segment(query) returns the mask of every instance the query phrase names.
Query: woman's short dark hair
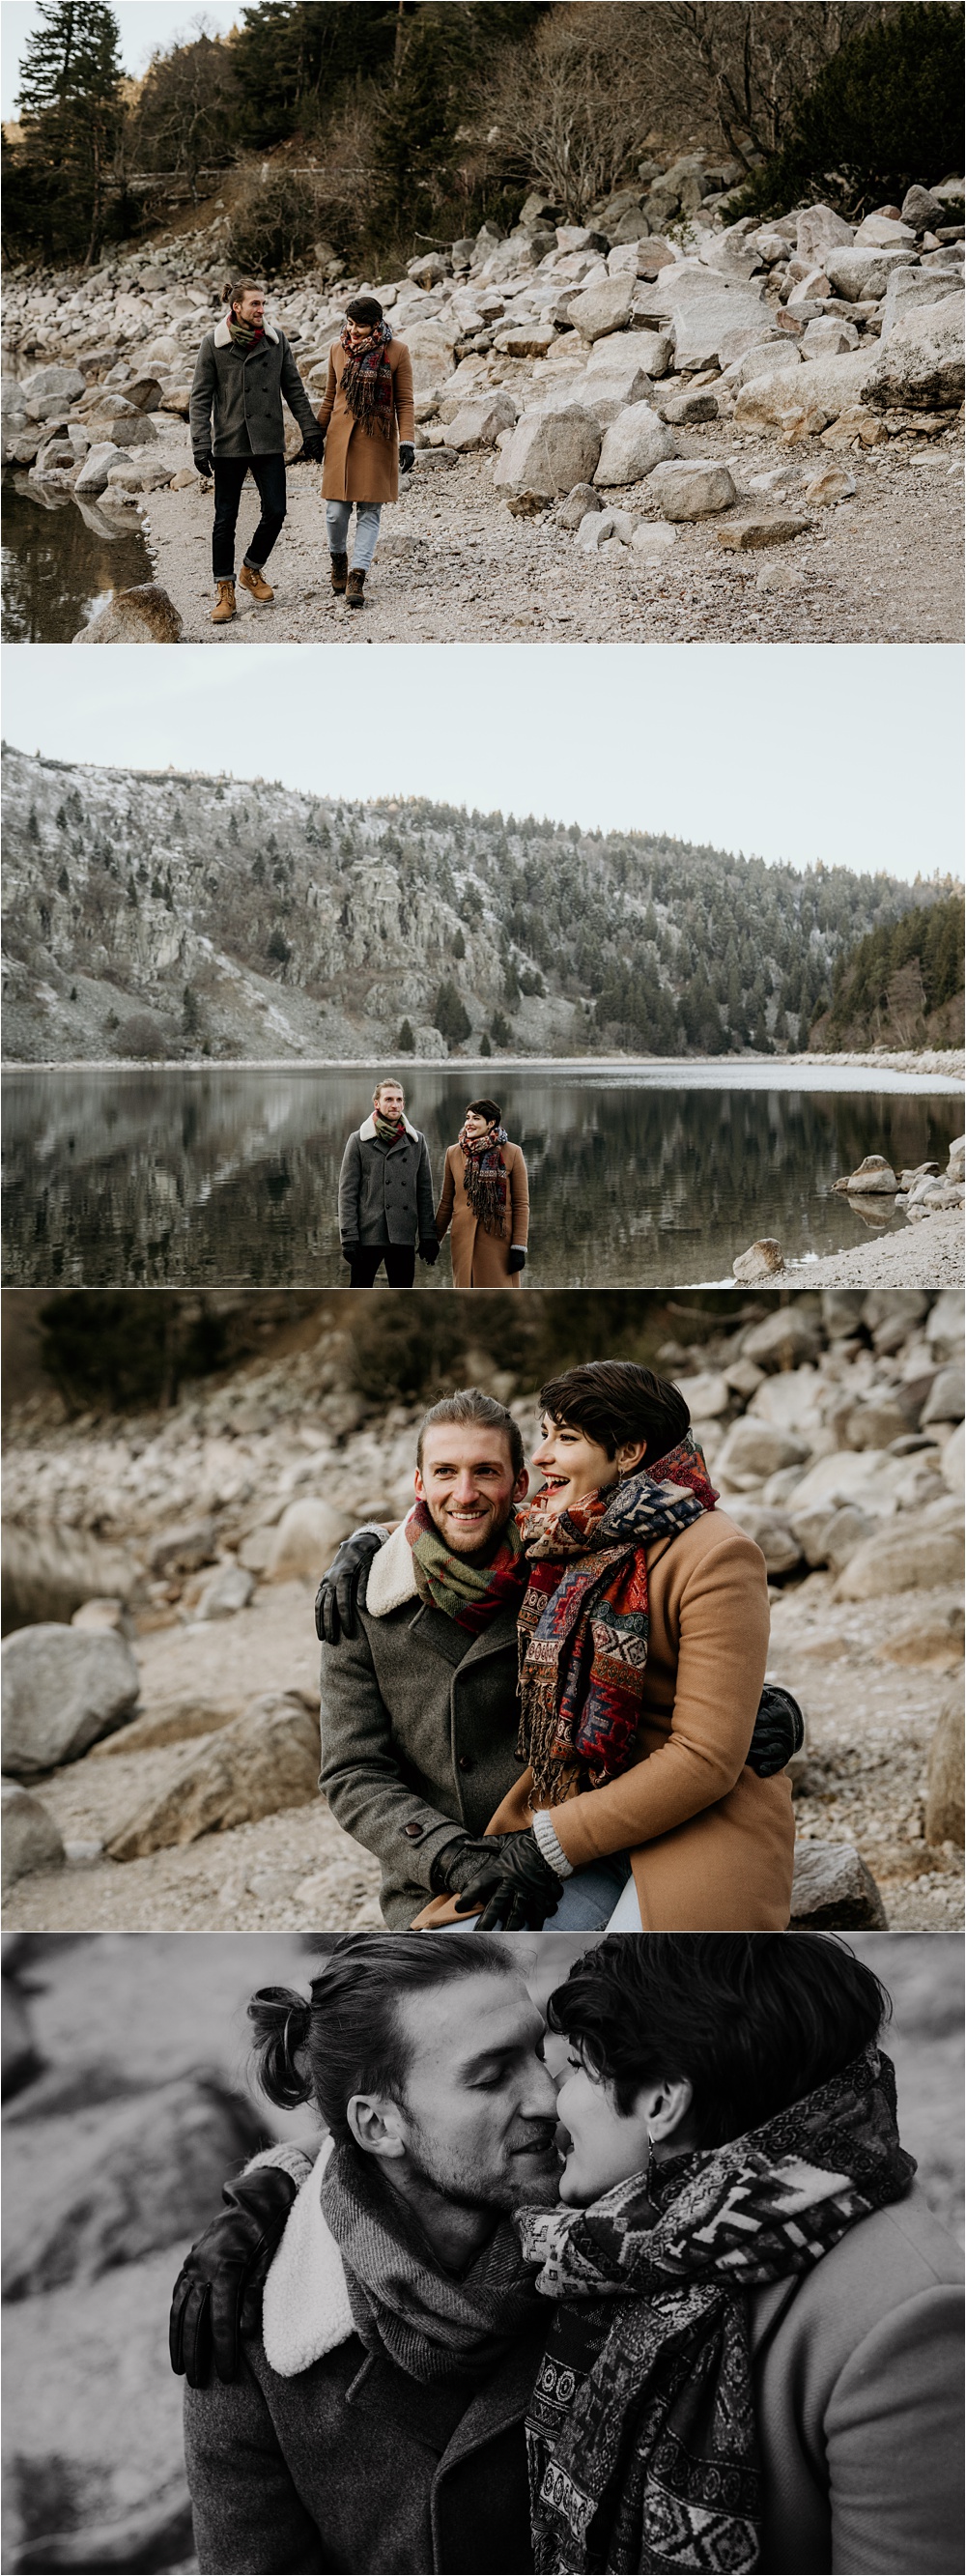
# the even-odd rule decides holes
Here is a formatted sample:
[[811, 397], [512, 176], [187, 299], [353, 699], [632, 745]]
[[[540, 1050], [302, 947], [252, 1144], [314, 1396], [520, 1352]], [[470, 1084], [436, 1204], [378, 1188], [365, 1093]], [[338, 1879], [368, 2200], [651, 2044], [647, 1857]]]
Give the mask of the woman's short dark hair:
[[500, 1106], [493, 1099], [483, 1098], [469, 1102], [465, 1115], [468, 1117], [472, 1115], [483, 1117], [491, 1124], [499, 1125], [503, 1122]]
[[637, 1363], [621, 1361], [599, 1361], [580, 1365], [544, 1385], [540, 1391], [540, 1408], [557, 1424], [581, 1430], [612, 1458], [623, 1444], [643, 1438], [653, 1459], [663, 1456], [683, 1439], [690, 1426], [690, 1411], [678, 1388]]
[[346, 319], [370, 328], [383, 320], [383, 307], [374, 296], [361, 296], [352, 299], [346, 306]]
[[309, 2000], [293, 1990], [269, 1986], [253, 1995], [247, 2010], [253, 2033], [252, 2064], [262, 2090], [278, 2106], [290, 2109], [313, 2099], [336, 2137], [347, 2138], [346, 2106], [355, 2093], [377, 2091], [401, 2102], [410, 2056], [398, 2007], [402, 1998], [484, 1973], [516, 1973], [512, 1949], [480, 1933], [472, 1940], [440, 1933], [424, 1941], [411, 1933], [343, 1935], [333, 1946], [321, 1970], [312, 1981]]
[[759, 2127], [847, 2066], [879, 2033], [891, 2010], [890, 1999], [874, 1973], [840, 1941], [824, 1934], [649, 1934], [645, 1939], [612, 1935], [578, 1961], [548, 2003], [549, 2026], [568, 2037], [588, 2070], [607, 2084], [622, 2114], [628, 2114], [641, 2087], [660, 2079], [689, 2079], [701, 2145], [711, 2148]]

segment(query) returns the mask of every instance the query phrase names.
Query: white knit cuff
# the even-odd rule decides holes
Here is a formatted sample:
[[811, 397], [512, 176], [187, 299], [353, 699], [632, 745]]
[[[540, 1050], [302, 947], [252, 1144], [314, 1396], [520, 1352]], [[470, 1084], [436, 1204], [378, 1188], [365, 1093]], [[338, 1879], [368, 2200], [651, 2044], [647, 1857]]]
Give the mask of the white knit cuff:
[[536, 1810], [533, 1817], [533, 1831], [543, 1858], [562, 1880], [574, 1875], [574, 1866], [567, 1857], [560, 1843], [547, 1810]]

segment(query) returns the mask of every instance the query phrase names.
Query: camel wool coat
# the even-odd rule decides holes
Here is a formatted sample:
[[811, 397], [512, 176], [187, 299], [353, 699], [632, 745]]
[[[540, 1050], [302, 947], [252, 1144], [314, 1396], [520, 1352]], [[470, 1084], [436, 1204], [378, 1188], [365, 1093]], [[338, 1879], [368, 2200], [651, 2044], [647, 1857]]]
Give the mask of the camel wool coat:
[[[746, 1763], [766, 1669], [769, 1629], [766, 1568], [759, 1548], [717, 1508], [678, 1534], [653, 1541], [645, 1550], [649, 1593], [649, 1639], [641, 1720], [634, 1759], [626, 1771], [602, 1788], [578, 1793], [552, 1808], [554, 1831], [575, 1870], [618, 1851], [629, 1851], [643, 1930], [785, 1930], [790, 1918], [794, 1841], [791, 1785], [785, 1772], [763, 1780]], [[528, 1830], [532, 1823], [529, 1768], [509, 1788], [486, 1828], [493, 1833]], [[422, 1910], [414, 1929], [458, 1919], [453, 1899], [445, 1898]]]
[[413, 442], [414, 424], [412, 364], [407, 346], [393, 338], [384, 351], [393, 376], [395, 435], [387, 440], [378, 431], [370, 433], [356, 421], [341, 388], [347, 355], [338, 341], [330, 347], [326, 392], [317, 420], [326, 440], [321, 497], [353, 503], [390, 503], [398, 500], [398, 444]]
[[507, 1196], [501, 1235], [488, 1234], [478, 1223], [467, 1198], [464, 1185], [467, 1157], [458, 1142], [447, 1150], [441, 1198], [436, 1213], [436, 1228], [440, 1241], [452, 1225], [451, 1250], [453, 1281], [456, 1288], [520, 1288], [520, 1274], [507, 1271], [507, 1256], [511, 1245], [527, 1247], [529, 1207], [526, 1165], [521, 1148], [510, 1142], [502, 1149], [507, 1181]]

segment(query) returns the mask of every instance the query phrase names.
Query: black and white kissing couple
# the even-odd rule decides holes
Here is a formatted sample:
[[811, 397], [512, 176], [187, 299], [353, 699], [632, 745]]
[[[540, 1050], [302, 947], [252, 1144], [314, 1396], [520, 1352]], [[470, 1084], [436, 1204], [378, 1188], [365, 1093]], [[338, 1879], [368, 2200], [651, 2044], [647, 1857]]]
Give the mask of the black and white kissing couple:
[[201, 2571], [476, 2571], [797, 2571], [945, 2576], [960, 2563], [961, 2328], [958, 2249], [931, 2215], [899, 2139], [893, 2069], [879, 2042], [889, 2001], [871, 1970], [831, 1935], [606, 1936], [537, 2007], [531, 1945], [507, 1938], [421, 1940], [379, 1933], [340, 1937], [305, 1996], [271, 1986], [249, 2004], [259, 2082], [279, 2107], [313, 2104], [326, 2129], [322, 2146], [272, 2148], [223, 2192], [227, 2206], [188, 2256], [173, 2293], [171, 2359], [186, 2376], [186, 2460]]

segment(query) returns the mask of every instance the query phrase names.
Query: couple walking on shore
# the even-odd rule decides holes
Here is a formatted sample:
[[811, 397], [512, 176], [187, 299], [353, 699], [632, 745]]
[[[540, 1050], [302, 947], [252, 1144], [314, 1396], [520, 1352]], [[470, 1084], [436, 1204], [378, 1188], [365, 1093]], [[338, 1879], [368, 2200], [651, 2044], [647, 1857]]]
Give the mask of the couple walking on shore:
[[453, 1283], [457, 1288], [518, 1287], [526, 1259], [529, 1208], [526, 1167], [521, 1149], [508, 1139], [498, 1103], [486, 1097], [469, 1103], [457, 1142], [447, 1149], [442, 1194], [436, 1207], [427, 1138], [406, 1118], [404, 1087], [392, 1076], [377, 1083], [371, 1113], [346, 1144], [339, 1181], [339, 1226], [343, 1258], [349, 1263], [352, 1288], [371, 1288], [382, 1264], [389, 1287], [412, 1287], [416, 1257], [431, 1267], [437, 1261], [441, 1240], [451, 1227]]
[[[211, 622], [224, 625], [236, 617], [235, 538], [242, 491], [249, 470], [258, 490], [262, 515], [240, 569], [240, 585], [262, 606], [274, 599], [264, 568], [286, 517], [284, 399], [304, 435], [303, 458], [325, 462], [322, 485], [333, 590], [357, 610], [364, 604], [365, 580], [378, 537], [382, 505], [397, 500], [399, 470], [410, 471], [414, 458], [412, 369], [407, 347], [395, 338], [376, 298], [363, 296], [349, 302], [341, 336], [330, 348], [326, 394], [317, 416], [284, 333], [265, 317], [264, 289], [244, 276], [225, 287], [227, 312], [201, 343], [191, 390], [190, 429], [195, 470], [214, 479], [215, 509], [212, 562], [217, 594]], [[352, 567], [347, 556], [352, 507], [357, 513]]]

